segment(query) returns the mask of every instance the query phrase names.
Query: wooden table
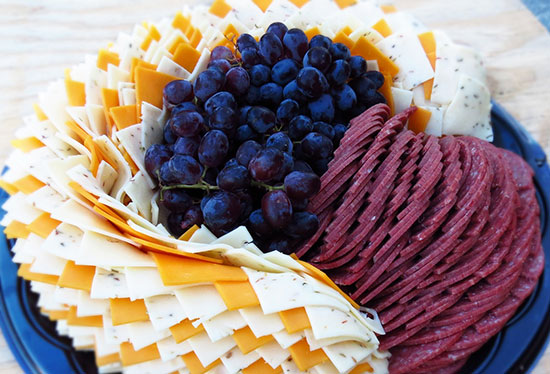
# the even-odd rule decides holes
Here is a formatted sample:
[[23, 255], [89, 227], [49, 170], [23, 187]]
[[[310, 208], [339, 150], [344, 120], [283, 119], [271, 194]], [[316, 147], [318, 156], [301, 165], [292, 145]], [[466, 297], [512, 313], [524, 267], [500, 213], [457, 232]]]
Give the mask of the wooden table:
[[[91, 1], [45, 0], [39, 2], [30, 0], [1, 0], [0, 5], [0, 124], [0, 165], [4, 162], [9, 152], [9, 141], [14, 131], [21, 123], [21, 116], [30, 113], [37, 94], [45, 89], [48, 82], [63, 77], [63, 68], [81, 62], [85, 53], [94, 53], [117, 35], [121, 31], [131, 31], [133, 24], [145, 19], [152, 20], [171, 15], [182, 5], [183, 1], [171, 0], [144, 1], [140, 0], [95, 0]], [[550, 154], [550, 35], [519, 0], [470, 0], [452, 1], [430, 0], [394, 0], [397, 6], [414, 14], [432, 28], [445, 29], [454, 40], [472, 45], [485, 55], [493, 96], [525, 126]], [[4, 341], [0, 338], [0, 374], [22, 373]], [[550, 349], [535, 369], [534, 374], [550, 373]]]

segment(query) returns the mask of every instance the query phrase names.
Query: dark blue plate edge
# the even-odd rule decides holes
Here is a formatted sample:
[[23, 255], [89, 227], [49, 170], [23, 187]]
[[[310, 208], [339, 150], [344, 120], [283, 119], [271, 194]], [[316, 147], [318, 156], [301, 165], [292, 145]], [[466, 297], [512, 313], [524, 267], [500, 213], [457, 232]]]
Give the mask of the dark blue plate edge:
[[[24, 318], [19, 317], [19, 323], [12, 318], [14, 301], [20, 317], [28, 313], [22, 304], [29, 304], [20, 299], [23, 292], [27, 297], [30, 292], [28, 283], [13, 275], [17, 273], [17, 265], [12, 262], [10, 249], [14, 242], [8, 242], [2, 232], [0, 236], [0, 292], [0, 327], [11, 351], [25, 373], [33, 374], [44, 373], [48, 374], [69, 373], [87, 374], [91, 371], [84, 371], [81, 363], [72, 352], [41, 337], [37, 334], [33, 334], [32, 345], [25, 344], [25, 338], [22, 334], [20, 323]], [[549, 344], [550, 322], [550, 306], [547, 300], [544, 313], [538, 313], [541, 321], [533, 337], [523, 349], [516, 349], [513, 356], [518, 358], [512, 364], [500, 371], [493, 371], [499, 364], [497, 358], [508, 331], [515, 326], [507, 326], [505, 330], [499, 334], [488, 343], [487, 355], [481, 357], [481, 362], [473, 362], [475, 369], [464, 373], [473, 374], [529, 373], [533, 371]], [[493, 102], [492, 119], [509, 132], [516, 141], [509, 149], [521, 155], [535, 170], [539, 201], [546, 209], [541, 206], [541, 211], [549, 212], [550, 196], [550, 189], [544, 187], [550, 186], [550, 169], [546, 161], [546, 155], [542, 149], [519, 123], [497, 103]], [[546, 269], [550, 269], [550, 231], [547, 226], [548, 218], [546, 214], [541, 220], [543, 226], [543, 243], [546, 255], [545, 270], [536, 289], [526, 303], [531, 308], [538, 300], [541, 304], [544, 300], [537, 296], [541, 290], [550, 287], [550, 273]], [[26, 320], [28, 330], [36, 330], [35, 321]], [[0, 203], [8, 197], [6, 192], [0, 189]], [[6, 213], [0, 209], [0, 219]], [[32, 314], [36, 317], [38, 313], [35, 309]], [[530, 313], [522, 310], [517, 314]], [[478, 360], [474, 356], [472, 361]], [[517, 320], [515, 315], [512, 320]]]

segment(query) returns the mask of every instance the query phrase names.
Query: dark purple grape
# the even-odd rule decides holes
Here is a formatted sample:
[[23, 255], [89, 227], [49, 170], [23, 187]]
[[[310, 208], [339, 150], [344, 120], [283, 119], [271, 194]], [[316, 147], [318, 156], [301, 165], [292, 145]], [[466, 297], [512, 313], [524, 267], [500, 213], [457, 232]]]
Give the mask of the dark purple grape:
[[368, 71], [364, 74], [366, 78], [367, 78], [371, 81], [372, 81], [376, 89], [380, 89], [384, 83], [384, 77], [382, 73], [372, 70], [374, 71]]
[[248, 169], [252, 178], [257, 181], [262, 182], [268, 182], [274, 179], [282, 168], [284, 159], [283, 152], [275, 148], [267, 148], [259, 151], [250, 161], [248, 165]]
[[335, 88], [331, 91], [332, 95], [337, 108], [342, 111], [347, 111], [353, 108], [357, 103], [357, 97], [355, 91], [348, 85], [346, 84]]
[[201, 163], [207, 167], [216, 167], [222, 163], [227, 155], [229, 148], [229, 141], [225, 133], [219, 130], [211, 130], [204, 135], [201, 141], [198, 151], [198, 156]]
[[247, 120], [247, 124], [253, 128], [257, 133], [263, 134], [267, 132], [273, 128], [276, 124], [276, 115], [272, 111], [267, 108], [259, 106], [254, 106], [248, 113]]
[[249, 105], [256, 105], [260, 103], [260, 88], [252, 85], [251, 84], [245, 98], [245, 102]]
[[284, 88], [283, 91], [283, 95], [284, 99], [291, 99], [295, 101], [300, 104], [305, 104], [308, 100], [307, 98], [298, 86], [296, 80], [293, 80], [287, 84]]
[[336, 60], [331, 66], [326, 76], [326, 77], [330, 85], [337, 86], [342, 85], [346, 83], [350, 76], [350, 65], [344, 60]]
[[238, 197], [229, 192], [220, 191], [213, 194], [202, 207], [202, 211], [204, 222], [207, 226], [215, 235], [220, 236], [235, 228], [239, 221], [241, 209]]
[[305, 239], [310, 237], [315, 234], [319, 227], [319, 221], [318, 217], [314, 214], [309, 212], [295, 212], [292, 217], [291, 223], [286, 227], [285, 233], [294, 238], [301, 239]]
[[302, 138], [313, 130], [313, 124], [312, 120], [308, 117], [303, 115], [298, 115], [291, 120], [289, 124], [288, 131], [288, 136], [293, 140], [302, 140]]
[[191, 206], [193, 202], [191, 198], [185, 190], [181, 189], [168, 189], [164, 191], [163, 190], [161, 202], [163, 206], [172, 212], [184, 212]]
[[163, 135], [164, 141], [168, 144], [173, 144], [176, 142], [177, 138], [177, 136], [173, 134], [172, 130], [171, 129], [170, 122], [167, 122], [164, 126], [163, 131]]
[[301, 211], [303, 211], [307, 209], [309, 202], [309, 200], [307, 199], [292, 199], [291, 197], [291, 201], [293, 209], [294, 212]]
[[275, 229], [281, 229], [287, 226], [291, 221], [293, 212], [291, 203], [289, 198], [285, 192], [281, 190], [275, 190], [266, 193], [263, 197], [261, 203], [262, 213], [266, 221]]
[[283, 43], [286, 51], [287, 56], [297, 61], [301, 62], [304, 56], [308, 49], [308, 38], [302, 30], [294, 28], [287, 31], [283, 39]]
[[250, 78], [247, 71], [241, 67], [232, 67], [227, 73], [225, 79], [225, 86], [226, 90], [236, 96], [241, 96], [247, 93], [250, 86]]
[[350, 59], [351, 55], [349, 48], [345, 45], [341, 43], [334, 43], [330, 46], [329, 50], [334, 60], [342, 59], [346, 61]]
[[248, 111], [249, 112], [252, 107], [253, 106], [247, 105], [240, 107], [239, 117], [239, 121], [242, 125], [243, 124], [247, 122]]
[[264, 84], [269, 82], [271, 78], [271, 70], [268, 66], [261, 64], [252, 66], [249, 70], [250, 80], [251, 84], [259, 87]]
[[309, 47], [310, 49], [316, 47], [322, 47], [328, 49], [329, 49], [332, 43], [331, 39], [323, 35], [315, 35], [311, 40], [309, 43]]
[[364, 101], [368, 108], [377, 104], [385, 104], [386, 100], [384, 96], [379, 92], [375, 90], [370, 90], [371, 91], [368, 91], [366, 100]]
[[241, 144], [248, 140], [252, 140], [257, 139], [258, 135], [250, 126], [246, 125], [241, 125], [236, 129], [236, 133], [235, 134], [234, 139], [237, 144]]
[[218, 70], [225, 75], [229, 70], [231, 68], [231, 64], [228, 60], [224, 59], [219, 59], [215, 60], [211, 60], [208, 65], [208, 69], [216, 69]]
[[313, 67], [319, 70], [324, 73], [327, 72], [330, 67], [332, 62], [332, 58], [330, 53], [327, 48], [319, 47], [314, 47], [309, 49], [305, 55], [303, 59], [303, 67]]
[[369, 79], [364, 76], [360, 76], [362, 77], [356, 78], [349, 82], [349, 86], [353, 89], [357, 97], [357, 101], [365, 103], [369, 98], [369, 92], [376, 91], [376, 85]]
[[184, 137], [195, 136], [199, 134], [203, 128], [205, 124], [204, 119], [198, 112], [185, 111], [179, 112], [171, 117], [169, 121], [171, 128], [172, 132], [177, 136]]
[[217, 177], [217, 184], [220, 189], [231, 192], [249, 187], [250, 183], [250, 179], [249, 174], [247, 168], [241, 165], [226, 167], [221, 170]]
[[328, 91], [329, 87], [328, 81], [322, 72], [315, 68], [311, 67], [304, 67], [298, 74], [296, 81], [297, 85], [305, 95], [311, 98], [318, 98], [324, 93]]
[[299, 65], [294, 59], [286, 58], [276, 63], [271, 70], [271, 79], [276, 83], [282, 86], [286, 85], [290, 82], [295, 79], [300, 69]]
[[149, 147], [145, 153], [144, 160], [145, 167], [147, 171], [152, 178], [156, 180], [158, 176], [159, 171], [162, 165], [169, 161], [172, 156], [172, 153], [166, 145], [158, 144], [154, 144]]
[[263, 63], [262, 62], [262, 58], [257, 48], [246, 48], [243, 50], [241, 50], [241, 58], [243, 66], [247, 67], [251, 67], [255, 65]]
[[280, 237], [276, 238], [275, 238], [268, 243], [266, 253], [276, 251], [289, 255], [293, 253], [294, 253], [295, 244], [294, 241], [288, 238]]
[[294, 165], [293, 171], [298, 171], [306, 173], [313, 173], [313, 170], [309, 164], [305, 161], [301, 160], [297, 160]]
[[349, 118], [353, 118], [360, 115], [361, 114], [368, 108], [364, 103], [358, 102], [355, 106], [350, 109], [347, 113], [349, 116]]
[[159, 178], [160, 182], [164, 185], [169, 185], [173, 184], [178, 183], [178, 181], [173, 173], [168, 161], [167, 163], [162, 164], [159, 170]]
[[163, 92], [163, 96], [165, 104], [170, 108], [183, 102], [192, 101], [194, 98], [193, 87], [189, 81], [183, 80], [175, 80], [165, 85]]
[[174, 153], [178, 154], [187, 155], [192, 157], [196, 157], [197, 153], [200, 143], [200, 136], [195, 136], [193, 137], [179, 137], [174, 146]]
[[291, 172], [293, 171], [294, 165], [294, 160], [291, 154], [287, 153], [283, 153], [283, 164], [276, 176], [274, 177], [274, 181], [280, 182], [281, 181]]
[[322, 158], [326, 158], [332, 155], [333, 149], [333, 144], [331, 140], [324, 135], [316, 132], [312, 132], [307, 135], [303, 139], [301, 144], [302, 146], [302, 150], [306, 157], [312, 160]]
[[289, 99], [284, 99], [280, 104], [278, 108], [276, 113], [277, 119], [281, 124], [286, 125], [295, 117], [299, 114], [299, 109], [300, 109], [299, 105], [295, 100]]
[[258, 44], [254, 37], [253, 38], [250, 34], [244, 33], [245, 34], [241, 34], [237, 40], [237, 46], [238, 50], [242, 52], [243, 51], [248, 48], [256, 49], [257, 51], [258, 47]]
[[233, 193], [239, 198], [239, 200], [241, 213], [239, 218], [239, 222], [244, 222], [249, 217], [252, 212], [254, 208], [254, 200], [252, 196], [245, 190], [240, 190]]
[[218, 168], [214, 168], [210, 167], [212, 168], [207, 168], [205, 173], [204, 174], [203, 181], [211, 185], [215, 185], [216, 184], [217, 176], [219, 172]]
[[252, 212], [249, 217], [247, 226], [252, 232], [252, 233], [257, 235], [261, 237], [266, 237], [272, 235], [273, 229], [265, 219], [260, 208]]
[[217, 92], [221, 90], [225, 82], [225, 77], [223, 73], [216, 69], [207, 69], [199, 74], [194, 84], [194, 88], [195, 96], [200, 100], [204, 102]]
[[199, 111], [196, 105], [191, 102], [183, 102], [183, 103], [176, 105], [178, 106], [173, 107], [171, 111], [171, 115], [173, 116], [180, 112], [189, 111], [195, 111], [195, 112]]
[[285, 153], [292, 154], [293, 146], [292, 140], [288, 136], [288, 135], [282, 132], [277, 132], [269, 136], [265, 144], [266, 147], [271, 147], [276, 148]]
[[328, 94], [324, 94], [315, 100], [310, 102], [308, 105], [309, 112], [312, 119], [314, 121], [332, 122], [334, 118], [335, 111], [334, 102], [332, 96]]
[[334, 130], [334, 134], [335, 132], [334, 138], [333, 140], [336, 146], [339, 145], [340, 141], [344, 136], [346, 131], [347, 131], [347, 126], [343, 124], [337, 124], [333, 126]]
[[281, 41], [278, 36], [273, 33], [268, 32], [263, 35], [260, 39], [259, 44], [259, 52], [263, 59], [266, 65], [272, 66], [283, 57], [284, 49]]
[[181, 225], [184, 215], [183, 213], [170, 213], [167, 218], [167, 224], [169, 232], [175, 237], [177, 238], [179, 237], [185, 232]]
[[236, 158], [240, 165], [243, 165], [244, 167], [248, 167], [250, 160], [256, 156], [256, 154], [263, 148], [260, 144], [253, 140], [248, 140], [241, 144], [236, 153]]
[[350, 78], [356, 78], [366, 73], [367, 69], [367, 65], [366, 61], [363, 57], [359, 56], [351, 56], [351, 57], [348, 62], [349, 62], [350, 70]]
[[191, 227], [195, 225], [200, 226], [203, 222], [203, 217], [201, 209], [199, 205], [193, 205], [186, 211], [180, 224], [180, 226], [184, 232], [191, 228]]
[[275, 34], [281, 41], [282, 43], [284, 36], [288, 30], [288, 28], [283, 23], [279, 22], [274, 22], [276, 23], [272, 23], [267, 29], [266, 32]]
[[217, 107], [209, 118], [209, 127], [212, 129], [220, 130], [230, 137], [235, 133], [236, 127], [238, 123], [238, 116], [232, 108], [228, 107]]
[[286, 192], [290, 198], [295, 199], [308, 199], [312, 197], [319, 192], [320, 187], [321, 183], [319, 176], [313, 173], [302, 172], [298, 171], [293, 171], [285, 177], [284, 182], [284, 187]]
[[237, 160], [236, 158], [232, 158], [226, 162], [224, 166], [224, 168], [233, 167], [231, 166], [236, 166], [240, 165]]
[[168, 164], [173, 175], [178, 184], [185, 184], [192, 185], [197, 183], [200, 179], [202, 171], [201, 165], [199, 164], [197, 160], [190, 156], [184, 155], [175, 155], [169, 160]]
[[216, 60], [220, 59], [229, 60], [231, 61], [235, 59], [235, 57], [232, 52], [228, 47], [224, 46], [216, 46], [211, 52], [210, 59], [212, 60]]
[[332, 125], [329, 124], [325, 122], [318, 121], [313, 123], [313, 131], [321, 134], [324, 135], [330, 139], [333, 140], [335, 136], [335, 131]]
[[322, 158], [320, 159], [316, 159], [312, 161], [312, 165], [314, 170], [317, 175], [323, 175], [328, 169], [328, 165], [330, 161], [330, 158]]
[[215, 94], [206, 101], [204, 107], [205, 112], [209, 115], [213, 114], [214, 110], [220, 107], [228, 107], [232, 109], [236, 109], [237, 105], [236, 101], [234, 97], [231, 93], [224, 91]]
[[265, 105], [273, 108], [278, 106], [282, 100], [283, 91], [282, 87], [275, 83], [271, 82], [265, 84], [260, 87], [260, 98], [261, 102]]

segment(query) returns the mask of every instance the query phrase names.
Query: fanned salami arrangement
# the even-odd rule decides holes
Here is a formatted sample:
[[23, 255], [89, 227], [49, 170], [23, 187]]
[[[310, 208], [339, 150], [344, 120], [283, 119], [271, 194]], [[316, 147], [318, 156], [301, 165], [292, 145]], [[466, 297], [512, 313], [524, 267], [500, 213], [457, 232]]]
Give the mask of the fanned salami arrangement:
[[50, 84], [18, 131], [0, 185], [10, 196], [3, 206], [6, 238], [16, 240], [11, 252], [19, 274], [39, 296], [36, 308], [55, 323], [58, 334], [70, 337], [76, 350], [93, 350], [99, 373], [156, 374], [263, 374], [458, 373], [470, 357], [505, 327], [536, 286], [545, 266], [533, 169], [518, 155], [492, 145], [491, 104], [483, 62], [476, 50], [452, 42], [443, 31], [430, 31], [411, 15], [367, 1], [291, 0], [217, 0], [185, 8], [170, 19], [143, 23], [65, 73], [65, 79]]

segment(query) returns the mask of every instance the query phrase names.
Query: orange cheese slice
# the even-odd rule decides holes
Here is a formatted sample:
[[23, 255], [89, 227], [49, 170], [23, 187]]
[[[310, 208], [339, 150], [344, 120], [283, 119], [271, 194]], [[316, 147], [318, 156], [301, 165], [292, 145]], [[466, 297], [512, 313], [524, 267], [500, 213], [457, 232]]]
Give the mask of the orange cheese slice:
[[113, 325], [116, 326], [134, 322], [149, 321], [149, 318], [145, 304], [143, 299], [139, 299], [132, 301], [128, 298], [117, 298], [113, 299], [110, 299], [110, 305], [112, 321]]
[[182, 356], [181, 356], [190, 374], [202, 374], [208, 371], [221, 364], [220, 358], [206, 367], [203, 366], [198, 358], [194, 352], [191, 352]]
[[233, 338], [237, 344], [237, 345], [243, 354], [247, 354], [260, 347], [267, 343], [271, 342], [274, 339], [272, 335], [263, 336], [259, 338], [255, 336], [249, 326], [245, 326], [244, 328], [234, 331]]
[[28, 225], [27, 224], [27, 229], [31, 232], [45, 239], [50, 235], [50, 234], [61, 222], [54, 219], [46, 212], [44, 212]]
[[112, 354], [99, 357], [96, 353], [95, 358], [96, 366], [98, 367], [105, 366], [107, 365], [116, 363], [120, 361], [120, 357], [119, 353], [114, 353]]
[[130, 71], [131, 77], [131, 81], [135, 83], [135, 72], [138, 67], [140, 67], [152, 70], [156, 70], [157, 66], [151, 63], [145, 61], [136, 57], [132, 58], [132, 59]]
[[18, 192], [19, 190], [12, 184], [1, 179], [0, 180], [0, 187], [10, 195], [12, 195]]
[[98, 327], [103, 327], [103, 318], [101, 315], [82, 317], [77, 317], [77, 307], [72, 305], [69, 309], [67, 320], [68, 325], [75, 326]]
[[214, 282], [214, 284], [217, 290], [229, 310], [233, 310], [260, 305], [259, 300], [252, 287], [248, 281], [239, 282], [227, 281]]
[[423, 48], [426, 54], [433, 53], [437, 52], [436, 51], [436, 43], [434, 35], [432, 31], [429, 31], [418, 35], [418, 37]]
[[209, 9], [209, 13], [213, 14], [221, 18], [223, 18], [231, 11], [232, 7], [224, 0], [214, 0], [214, 1]]
[[272, 2], [272, 0], [251, 0], [264, 12], [264, 14]]
[[365, 37], [360, 37], [357, 41], [351, 50], [351, 55], [358, 55], [368, 60], [377, 60], [379, 67], [380, 71], [384, 74], [395, 76], [399, 72], [399, 68], [397, 66], [389, 57], [385, 55], [373, 44]]
[[376, 23], [372, 26], [372, 28], [380, 33], [384, 38], [387, 37], [392, 34], [392, 31], [390, 27], [384, 18], [382, 18]]
[[11, 239], [22, 238], [26, 239], [29, 236], [30, 232], [25, 224], [22, 223], [14, 220], [4, 229], [4, 233], [5, 233], [7, 239]]
[[187, 43], [187, 39], [180, 35], [177, 36], [177, 37], [168, 48], [168, 51], [173, 55], [175, 54], [177, 47], [181, 44]]
[[202, 35], [199, 29], [197, 27], [193, 32], [189, 38], [190, 44], [195, 48], [197, 48], [198, 45], [202, 39]]
[[384, 76], [384, 82], [382, 86], [381, 88], [380, 86], [379, 92], [385, 97], [387, 104], [390, 108], [390, 112], [392, 116], [395, 114], [395, 107], [391, 87], [392, 89], [392, 78], [390, 75], [386, 74]]
[[37, 103], [34, 103], [33, 106], [34, 111], [36, 116], [39, 121], [43, 121], [48, 119], [46, 115]]
[[170, 331], [176, 343], [180, 343], [198, 334], [204, 330], [203, 324], [198, 326], [199, 327], [194, 327], [192, 323], [189, 319], [186, 319], [181, 322], [171, 327], [170, 326]]
[[346, 35], [349, 36], [353, 31], [353, 29], [348, 25], [345, 26], [345, 27], [340, 30]]
[[109, 129], [113, 126], [114, 122], [109, 110], [113, 107], [116, 107], [120, 105], [119, 102], [118, 91], [115, 89], [102, 88], [101, 95], [102, 103], [104, 110], [105, 115], [107, 122], [109, 125]]
[[246, 368], [242, 370], [242, 374], [279, 374], [283, 373], [283, 370], [281, 366], [278, 367], [274, 369], [263, 359], [260, 359], [255, 362]]
[[119, 66], [120, 62], [120, 60], [119, 55], [115, 52], [109, 51], [105, 49], [100, 49], [97, 60], [97, 67], [102, 70], [107, 71], [108, 69], [108, 65], [111, 64], [116, 65], [114, 66]]
[[13, 147], [18, 149], [26, 153], [39, 148], [44, 147], [44, 144], [34, 136], [33, 136], [21, 139], [14, 139], [10, 142]]
[[183, 234], [177, 239], [183, 241], [188, 241], [192, 236], [199, 228], [196, 224], [190, 228]]
[[27, 195], [32, 193], [45, 186], [45, 184], [33, 176], [32, 175], [28, 175], [12, 183], [15, 188]]
[[76, 134], [81, 142], [83, 142], [86, 138], [90, 136], [87, 132], [80, 127], [75, 121], [71, 120], [65, 122], [66, 126]]
[[119, 106], [110, 108], [110, 113], [116, 126], [119, 131], [125, 128], [139, 123], [137, 115], [137, 109], [135, 104], [131, 105]]
[[290, 0], [291, 4], [292, 3], [299, 8], [303, 7], [305, 4], [309, 2], [309, 0]]
[[316, 365], [320, 364], [329, 360], [329, 359], [326, 355], [322, 349], [311, 351], [306, 339], [303, 339], [288, 348], [294, 361], [298, 367], [301, 371], [305, 371]]
[[408, 129], [416, 133], [424, 132], [426, 128], [431, 116], [431, 112], [423, 108], [417, 107], [417, 109], [410, 117], [408, 123]]
[[304, 330], [311, 327], [311, 325], [307, 314], [304, 308], [296, 308], [283, 311], [279, 312], [279, 315], [288, 333], [290, 334]]
[[137, 67], [135, 71], [136, 93], [136, 98], [138, 107], [141, 107], [141, 103], [144, 101], [150, 104], [162, 109], [163, 105], [163, 90], [166, 85], [167, 84], [175, 80], [179, 80], [179, 78], [177, 77], [141, 67]]
[[102, 161], [101, 156], [101, 154], [98, 148], [91, 137], [92, 136], [88, 136], [84, 141], [84, 146], [90, 151], [91, 155], [90, 170], [94, 176], [97, 176], [97, 172], [99, 167], [100, 162]]
[[178, 29], [183, 32], [182, 33], [186, 34], [187, 30], [190, 26], [191, 24], [190, 19], [186, 17], [180, 12], [178, 12], [175, 16], [172, 22], [172, 26], [177, 29]]
[[246, 281], [248, 278], [246, 274], [240, 267], [218, 264], [195, 259], [188, 258], [156, 253], [151, 253], [158, 267], [164, 285], [169, 286], [200, 283], [224, 281]]
[[134, 365], [143, 362], [155, 360], [160, 358], [160, 356], [156, 343], [155, 343], [136, 351], [134, 349], [132, 344], [128, 342], [125, 342], [120, 345], [120, 357], [123, 365], [126, 366]]
[[321, 33], [318, 27], [316, 26], [314, 27], [309, 29], [305, 31], [306, 37], [307, 35], [308, 40], [310, 40], [315, 36], [321, 34]]
[[393, 5], [381, 5], [380, 7], [381, 9], [385, 14], [394, 13], [398, 11], [396, 7]]
[[347, 46], [350, 50], [352, 49], [354, 44], [353, 42], [348, 36], [345, 32], [346, 31], [342, 30], [338, 32], [333, 39], [333, 42], [337, 43], [341, 43]]
[[363, 363], [363, 364], [358, 365], [353, 369], [348, 373], [350, 374], [358, 374], [371, 373], [374, 371], [372, 367], [367, 363]]
[[30, 271], [31, 264], [21, 264], [18, 270], [17, 275], [28, 281], [35, 281], [52, 285], [56, 285], [58, 281], [58, 277], [54, 275], [45, 274], [37, 273]]
[[85, 85], [83, 82], [78, 82], [73, 80], [69, 78], [65, 78], [65, 87], [69, 105], [72, 106], [83, 106], [86, 104]]
[[335, 3], [342, 9], [348, 7], [357, 3], [357, 0], [335, 0]]
[[57, 285], [63, 287], [91, 292], [92, 283], [95, 273], [95, 266], [89, 266], [77, 265], [72, 261], [68, 261], [61, 275], [58, 280]]
[[175, 51], [173, 60], [178, 64], [184, 68], [189, 72], [193, 71], [199, 59], [201, 54], [194, 48], [190, 44], [186, 43], [183, 43], [178, 45]]
[[55, 321], [68, 318], [69, 311], [67, 310], [47, 310], [41, 309], [41, 313], [47, 314], [50, 320]]

